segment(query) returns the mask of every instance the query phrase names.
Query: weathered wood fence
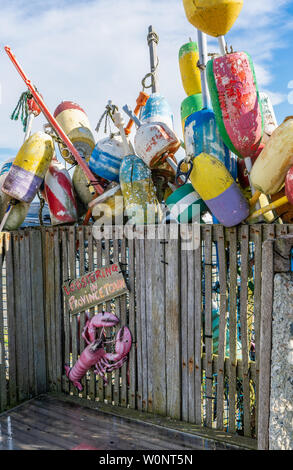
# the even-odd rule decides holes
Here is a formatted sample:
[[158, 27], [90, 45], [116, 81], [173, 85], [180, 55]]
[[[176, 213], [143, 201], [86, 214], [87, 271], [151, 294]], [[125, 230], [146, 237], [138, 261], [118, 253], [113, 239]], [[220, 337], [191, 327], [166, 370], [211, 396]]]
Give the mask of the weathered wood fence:
[[[90, 371], [83, 380], [84, 390], [79, 396], [84, 398], [158, 414], [203, 426], [251, 437], [257, 437], [259, 404], [268, 392], [267, 387], [259, 388], [260, 358], [266, 359], [267, 346], [260, 343], [260, 328], [270, 328], [261, 317], [263, 297], [273, 295], [262, 287], [262, 266], [267, 263], [262, 248], [263, 241], [284, 235], [292, 230], [292, 226], [259, 225], [225, 229], [221, 226], [205, 225], [198, 230], [184, 225], [178, 234], [179, 226], [138, 228], [128, 239], [120, 230], [109, 228], [112, 233], [93, 232], [92, 227], [73, 227], [30, 229], [1, 235], [0, 263], [2, 267], [0, 298], [0, 410], [48, 390], [78, 395], [77, 391], [68, 381], [64, 372], [64, 363], [74, 364], [84, 347], [81, 335], [86, 319], [85, 311], [78, 316], [70, 316], [61, 288], [63, 282], [92, 271], [97, 267], [119, 261], [129, 287], [129, 294], [90, 310], [90, 317], [102, 309], [113, 311], [120, 319], [121, 325], [127, 324], [131, 330], [134, 343], [126, 366], [108, 375], [109, 382], [107, 386]], [[115, 336], [115, 328], [106, 333]]]

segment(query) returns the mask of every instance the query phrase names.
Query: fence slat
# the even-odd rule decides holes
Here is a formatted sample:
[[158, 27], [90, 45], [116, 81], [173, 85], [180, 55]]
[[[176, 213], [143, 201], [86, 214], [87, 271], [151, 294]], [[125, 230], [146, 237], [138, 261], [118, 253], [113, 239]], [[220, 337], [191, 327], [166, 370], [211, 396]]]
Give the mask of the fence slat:
[[147, 376], [146, 379], [148, 388], [147, 407], [148, 412], [153, 412], [153, 375], [152, 364], [154, 359], [155, 361], [154, 352], [152, 346], [152, 336], [153, 332], [152, 317], [152, 299], [153, 293], [152, 276], [152, 272], [154, 261], [153, 254], [154, 244], [154, 240], [150, 240], [146, 238], [144, 242], [145, 258], [144, 264], [145, 268], [145, 304], [146, 320], [147, 342], [147, 355], [144, 361], [145, 368], [147, 372]]
[[141, 313], [142, 298], [141, 279], [141, 271], [140, 267], [141, 263], [141, 241], [137, 237], [137, 233], [135, 233], [135, 238], [134, 242], [135, 248], [135, 284], [136, 288], [135, 292], [136, 300], [136, 337], [137, 345], [136, 343], [137, 353], [137, 406], [138, 410], [142, 410], [143, 381], [142, 377], [142, 373], [139, 372], [143, 370], [142, 357], [142, 336]]
[[199, 229], [194, 252], [194, 310], [195, 332], [195, 364], [194, 362], [195, 370], [195, 424], [200, 425], [202, 424], [202, 395], [201, 391], [202, 387], [202, 363], [201, 359], [202, 355], [202, 253], [201, 232]]
[[29, 311], [28, 298], [31, 294], [31, 287], [28, 282], [30, 277], [30, 269], [27, 273], [25, 269], [27, 257], [30, 257], [30, 250], [26, 251], [27, 245], [25, 239], [24, 232], [22, 232], [19, 237], [19, 277], [20, 275], [19, 284], [19, 297], [21, 306], [20, 319], [21, 319], [22, 353], [24, 355], [23, 360], [23, 368], [21, 372], [22, 376], [22, 390], [23, 396], [26, 400], [30, 397], [29, 376], [29, 346], [28, 339], [29, 331], [32, 327], [32, 320], [30, 317], [30, 324], [28, 317], [32, 314]]
[[270, 387], [271, 365], [272, 324], [273, 304], [274, 275], [273, 260], [274, 256], [273, 247], [273, 241], [269, 240], [263, 243], [262, 266], [262, 294], [261, 317], [260, 340], [260, 364], [259, 387], [258, 425], [258, 450], [267, 450], [269, 446], [269, 426], [270, 404]]
[[229, 346], [230, 356], [229, 379], [229, 433], [235, 433], [236, 426], [235, 419], [236, 395], [236, 380], [237, 358], [237, 229], [234, 228], [229, 230], [229, 243], [230, 251], [229, 249], [230, 279], [230, 288], [229, 293], [230, 297], [229, 314]]
[[188, 278], [187, 263], [188, 251], [182, 249], [182, 241], [180, 241], [180, 288], [181, 292], [180, 296], [181, 306], [180, 304], [181, 314], [181, 369], [182, 391], [182, 417], [183, 421], [188, 421], [188, 372], [187, 368], [188, 366], [188, 348], [187, 344], [188, 328], [188, 306], [187, 302], [188, 296]]
[[[72, 280], [76, 279], [76, 239], [77, 239], [76, 235], [76, 231], [75, 227], [69, 227], [69, 253], [70, 279]], [[73, 367], [78, 359], [78, 319], [77, 315], [70, 315], [71, 325], [71, 341], [72, 363]], [[79, 395], [78, 394], [78, 390], [73, 385], [72, 389], [75, 396]]]
[[[86, 263], [85, 254], [84, 226], [80, 226], [78, 229], [79, 254], [79, 266], [78, 277], [82, 277], [85, 273], [85, 261]], [[84, 351], [85, 347], [84, 339], [82, 338], [82, 334], [85, 326], [86, 320], [85, 315], [85, 311], [81, 311], [79, 315], [79, 343], [80, 355]], [[83, 398], [87, 398], [87, 373], [81, 381], [83, 387], [82, 394]]]
[[[128, 403], [128, 399], [127, 372], [128, 363], [126, 363], [122, 368], [117, 371], [117, 375], [121, 377], [121, 389], [120, 404], [125, 407], [126, 407]], [[116, 299], [120, 305], [120, 311], [121, 325], [125, 325], [128, 324], [127, 313], [127, 296], [126, 294]], [[126, 242], [125, 237], [118, 241], [120, 242], [121, 262], [121, 268], [124, 273], [124, 277], [126, 274], [126, 267], [127, 267], [126, 263], [127, 259], [126, 252]]]
[[[120, 369], [114, 371], [114, 377], [113, 396], [113, 400], [116, 405], [120, 405]], [[114, 263], [119, 263], [119, 253], [120, 251], [119, 246], [119, 242], [118, 238], [113, 240], [114, 260], [113, 258]], [[115, 298], [115, 314], [120, 320], [120, 325], [124, 324], [121, 317], [121, 303], [119, 298]]]
[[12, 234], [6, 232], [5, 237], [6, 268], [7, 272], [6, 276], [7, 288], [7, 311], [8, 333], [9, 364], [9, 390], [8, 394], [9, 398], [9, 404], [11, 407], [17, 404], [17, 387], [16, 364], [16, 340], [15, 317], [15, 302], [14, 279], [13, 252], [13, 239]]
[[63, 366], [62, 347], [62, 323], [61, 288], [62, 290], [61, 281], [61, 257], [60, 252], [59, 231], [58, 227], [55, 227], [53, 233], [54, 241], [53, 239], [54, 247], [54, 280], [55, 302], [55, 312], [56, 330], [55, 334], [56, 364], [56, 388], [57, 392], [61, 392], [62, 386], [62, 373], [64, 365]]
[[[63, 321], [64, 343], [64, 364], [70, 366], [70, 315], [67, 300], [65, 296], [62, 291], [63, 307]], [[64, 228], [61, 232], [62, 236], [62, 252], [61, 256], [62, 264], [62, 277], [63, 283], [69, 281], [68, 253], [68, 230]], [[70, 381], [64, 377], [63, 384], [62, 382], [63, 392], [70, 393]]]
[[204, 227], [204, 232], [205, 248], [204, 252], [205, 274], [205, 333], [204, 338], [207, 361], [206, 376], [206, 392], [205, 396], [206, 408], [206, 424], [208, 427], [212, 427], [213, 411], [213, 402], [214, 398], [213, 393], [213, 382], [212, 359], [213, 352], [212, 329], [212, 227]]
[[[93, 272], [94, 270], [94, 248], [93, 237], [92, 228], [90, 227], [86, 227], [85, 231], [88, 244], [88, 272]], [[91, 400], [95, 400], [96, 394], [96, 376], [94, 373], [92, 369], [89, 372], [88, 394]], [[89, 314], [90, 318], [92, 318], [95, 314], [95, 309], [94, 307], [90, 309]]]
[[136, 321], [136, 316], [135, 293], [135, 247], [134, 240], [129, 238], [128, 241], [128, 251], [129, 285], [129, 325], [132, 336], [133, 344], [131, 350], [129, 354], [129, 373], [130, 377], [129, 394], [129, 404], [132, 409], [136, 409], [136, 397], [137, 359], [137, 344]]
[[[187, 251], [187, 283], [188, 287], [187, 306], [187, 355], [188, 363], [187, 361], [188, 384], [188, 422], [195, 423], [195, 379], [194, 368], [195, 346], [195, 333], [194, 310], [194, 305], [195, 299], [194, 295], [195, 285], [194, 273], [195, 269], [194, 264], [194, 250], [189, 250], [191, 251]], [[189, 240], [192, 236], [192, 227], [188, 227], [189, 237]]]
[[[96, 376], [96, 392], [99, 399], [99, 401], [103, 403], [105, 399], [105, 389], [104, 385], [103, 380], [100, 376]], [[103, 264], [102, 243], [102, 240], [100, 239], [95, 242], [96, 250], [96, 267], [101, 267]]]
[[222, 226], [216, 227], [217, 237], [217, 243], [219, 266], [220, 297], [220, 308], [219, 331], [218, 361], [217, 382], [217, 429], [223, 429], [224, 398], [224, 368], [226, 348], [226, 334], [227, 312], [227, 269], [225, 245], [225, 240], [224, 231]]
[[179, 238], [178, 225], [169, 226], [169, 233], [173, 232], [172, 237], [167, 237], [168, 241], [165, 246], [165, 258], [167, 263], [165, 268], [166, 290], [166, 304], [165, 308], [166, 314], [166, 376], [167, 398], [167, 415], [175, 419], [181, 419], [181, 381], [180, 338], [180, 276], [179, 253]]
[[5, 346], [4, 323], [4, 319], [3, 296], [3, 279], [2, 275], [3, 271], [4, 253], [4, 241], [5, 235], [2, 233], [0, 233], [0, 270], [1, 268], [0, 277], [0, 412], [5, 410], [7, 406], [7, 391], [6, 368], [6, 361], [5, 363], [6, 355]]
[[247, 310], [248, 292], [247, 288], [248, 284], [248, 269], [249, 247], [249, 226], [241, 226], [241, 278], [240, 301], [240, 312], [241, 334], [242, 355], [243, 373], [243, 402], [244, 424], [244, 435], [250, 438], [251, 434], [250, 407], [250, 382], [248, 366], [249, 358], [248, 328], [247, 319]]
[[40, 231], [32, 231], [30, 234], [30, 252], [31, 274], [32, 281], [31, 288], [32, 295], [31, 300], [33, 327], [34, 355], [34, 365], [36, 385], [37, 394], [43, 393], [47, 391], [47, 376], [46, 353], [44, 346], [45, 342], [45, 314], [44, 310], [43, 269], [42, 236]]
[[[108, 404], [111, 404], [113, 400], [113, 388], [112, 379], [113, 375], [112, 372], [106, 374], [107, 380], [108, 380], [108, 384], [104, 386], [105, 392], [105, 400], [106, 398]], [[107, 237], [104, 241], [104, 259], [105, 265], [109, 265], [110, 263], [111, 256], [110, 251], [110, 241]], [[112, 308], [111, 307], [111, 301], [107, 301], [106, 304], [106, 310], [107, 312], [111, 312]], [[114, 329], [110, 327], [107, 331], [107, 335], [113, 334]]]

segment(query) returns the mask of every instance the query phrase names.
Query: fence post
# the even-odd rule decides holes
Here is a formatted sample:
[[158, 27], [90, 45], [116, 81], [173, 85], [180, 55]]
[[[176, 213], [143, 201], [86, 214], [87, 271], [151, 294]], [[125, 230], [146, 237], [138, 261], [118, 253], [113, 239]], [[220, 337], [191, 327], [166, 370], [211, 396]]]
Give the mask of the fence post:
[[258, 449], [293, 450], [293, 353], [293, 308], [292, 304], [293, 292], [293, 275], [291, 271], [291, 251], [293, 247], [293, 238], [291, 234], [263, 244], [262, 308], [261, 313], [260, 362], [258, 445]]

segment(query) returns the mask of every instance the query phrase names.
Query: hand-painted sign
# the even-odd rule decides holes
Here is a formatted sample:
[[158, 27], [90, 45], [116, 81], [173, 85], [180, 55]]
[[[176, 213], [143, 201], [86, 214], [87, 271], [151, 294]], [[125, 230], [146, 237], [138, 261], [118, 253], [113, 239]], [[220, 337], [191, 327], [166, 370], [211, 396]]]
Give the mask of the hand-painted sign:
[[86, 274], [82, 277], [74, 280], [63, 283], [63, 291], [69, 306], [70, 313], [75, 314], [97, 305], [101, 304], [106, 301], [113, 299], [126, 293], [128, 290], [119, 264], [114, 264], [99, 268], [93, 272]]

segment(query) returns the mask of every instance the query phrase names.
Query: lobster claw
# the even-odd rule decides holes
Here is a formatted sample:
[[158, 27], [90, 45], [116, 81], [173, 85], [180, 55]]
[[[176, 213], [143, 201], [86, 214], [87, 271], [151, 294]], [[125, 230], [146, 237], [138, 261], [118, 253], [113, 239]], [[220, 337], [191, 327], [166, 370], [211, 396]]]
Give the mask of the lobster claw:
[[115, 354], [108, 353], [107, 352], [106, 357], [108, 361], [118, 361], [124, 357], [128, 354], [131, 348], [132, 344], [132, 338], [130, 330], [125, 326], [123, 326], [118, 332], [115, 347]]
[[99, 313], [95, 315], [92, 319], [87, 322], [83, 331], [82, 336], [88, 345], [89, 344], [96, 340], [96, 329], [104, 327], [111, 327], [116, 326], [119, 322], [118, 317], [111, 313], [106, 312], [104, 313]]

